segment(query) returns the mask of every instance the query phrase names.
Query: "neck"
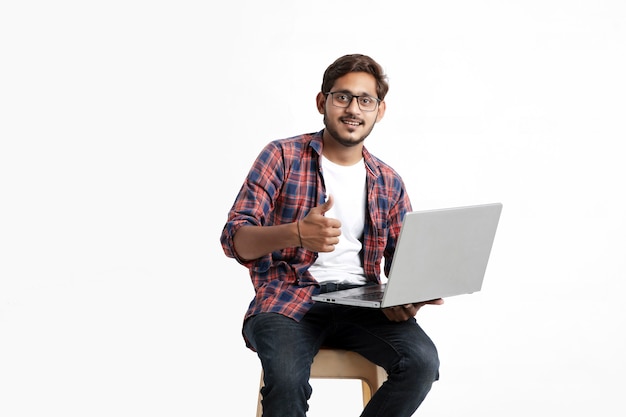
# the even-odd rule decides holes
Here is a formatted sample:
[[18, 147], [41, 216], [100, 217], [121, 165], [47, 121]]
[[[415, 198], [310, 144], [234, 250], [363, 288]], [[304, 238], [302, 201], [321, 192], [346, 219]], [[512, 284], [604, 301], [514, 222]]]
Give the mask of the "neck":
[[351, 146], [347, 146], [340, 144], [332, 138], [328, 138], [325, 133], [323, 143], [323, 154], [326, 158], [334, 163], [347, 166], [356, 164], [363, 158], [363, 142]]

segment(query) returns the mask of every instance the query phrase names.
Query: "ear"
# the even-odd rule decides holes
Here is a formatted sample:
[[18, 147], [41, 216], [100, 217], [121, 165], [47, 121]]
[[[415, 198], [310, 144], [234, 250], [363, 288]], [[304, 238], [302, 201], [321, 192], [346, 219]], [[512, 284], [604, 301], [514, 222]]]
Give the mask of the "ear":
[[317, 108], [320, 114], [325, 114], [325, 108], [326, 98], [327, 96], [321, 92], [319, 92], [316, 98], [316, 102]]
[[378, 106], [376, 122], [377, 124], [383, 118], [386, 110], [386, 103], [385, 101], [381, 101]]

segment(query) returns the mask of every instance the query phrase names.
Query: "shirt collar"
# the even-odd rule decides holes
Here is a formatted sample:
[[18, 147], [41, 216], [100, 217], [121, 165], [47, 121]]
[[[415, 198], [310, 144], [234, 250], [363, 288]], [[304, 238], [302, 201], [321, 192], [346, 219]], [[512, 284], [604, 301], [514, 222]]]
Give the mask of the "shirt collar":
[[[370, 173], [376, 177], [378, 177], [381, 173], [379, 165], [376, 159], [369, 152], [364, 146], [363, 149], [363, 156], [366, 167]], [[309, 144], [317, 154], [318, 158], [322, 155], [323, 143], [323, 135], [324, 129], [323, 129], [313, 135]]]

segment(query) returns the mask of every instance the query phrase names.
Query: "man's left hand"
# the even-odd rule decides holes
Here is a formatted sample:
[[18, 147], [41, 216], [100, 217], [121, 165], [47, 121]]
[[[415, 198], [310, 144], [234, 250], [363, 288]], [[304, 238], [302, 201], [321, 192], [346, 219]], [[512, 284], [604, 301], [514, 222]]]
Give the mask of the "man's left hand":
[[402, 305], [385, 308], [384, 307], [383, 312], [390, 321], [400, 322], [405, 321], [412, 317], [414, 317], [421, 307], [428, 304], [439, 305], [443, 304], [444, 300], [440, 298], [423, 302]]

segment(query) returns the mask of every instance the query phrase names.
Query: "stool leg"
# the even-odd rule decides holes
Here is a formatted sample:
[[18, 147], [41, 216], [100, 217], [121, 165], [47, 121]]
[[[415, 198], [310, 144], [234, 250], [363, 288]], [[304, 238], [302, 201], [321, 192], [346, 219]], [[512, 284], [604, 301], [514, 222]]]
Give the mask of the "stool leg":
[[256, 417], [262, 417], [263, 412], [262, 409], [262, 396], [260, 390], [264, 385], [264, 375], [262, 371], [260, 380], [258, 397], [257, 410]]
[[372, 390], [368, 382], [364, 380], [362, 380], [362, 387], [363, 407], [367, 405], [370, 400], [372, 396]]

